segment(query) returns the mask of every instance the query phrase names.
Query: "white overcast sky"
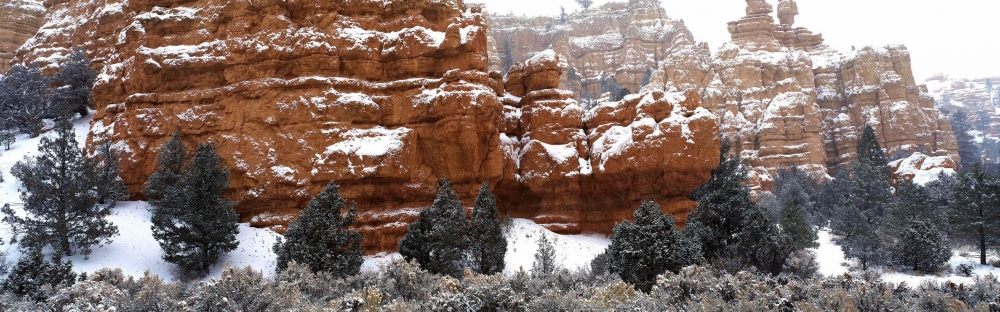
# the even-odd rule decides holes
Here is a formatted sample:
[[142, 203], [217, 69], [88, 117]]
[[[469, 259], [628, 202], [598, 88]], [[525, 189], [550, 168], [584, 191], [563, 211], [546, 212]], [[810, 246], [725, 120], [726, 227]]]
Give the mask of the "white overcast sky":
[[[841, 50], [850, 50], [851, 46], [883, 46], [887, 44], [904, 44], [909, 48], [918, 84], [935, 73], [944, 73], [954, 77], [973, 78], [1000, 76], [1000, 33], [997, 29], [1000, 23], [1000, 0], [796, 0], [800, 13], [796, 20], [796, 26], [809, 28], [813, 32], [822, 33], [828, 45]], [[727, 22], [737, 20], [745, 14], [746, 1], [742, 0], [661, 0], [670, 18], [684, 20], [698, 41], [708, 42], [714, 53], [721, 44], [729, 40]], [[557, 15], [561, 5], [569, 12], [581, 9], [573, 0], [465, 0], [484, 3], [489, 11], [500, 14], [509, 13], [520, 15]], [[595, 0], [595, 6], [612, 1], [606, 0]], [[767, 0], [776, 7], [778, 0]]]

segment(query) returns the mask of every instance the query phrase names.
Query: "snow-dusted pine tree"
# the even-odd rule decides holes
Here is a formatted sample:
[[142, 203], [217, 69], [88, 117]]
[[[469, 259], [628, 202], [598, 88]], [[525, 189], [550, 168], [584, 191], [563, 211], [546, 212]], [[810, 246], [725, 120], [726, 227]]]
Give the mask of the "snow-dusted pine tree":
[[118, 234], [118, 229], [106, 219], [112, 213], [108, 206], [98, 204], [98, 162], [85, 155], [76, 140], [72, 124], [66, 121], [60, 121], [55, 125], [56, 136], [52, 138], [41, 138], [38, 156], [16, 163], [11, 170], [12, 175], [18, 179], [22, 185], [20, 198], [24, 203], [24, 214], [16, 212], [8, 204], [2, 208], [3, 222], [7, 223], [20, 242], [20, 247], [25, 250], [50, 246], [67, 255], [72, 255], [76, 250], [85, 255], [90, 255], [92, 245], [102, 245], [110, 242], [111, 238]]
[[[180, 131], [175, 131], [171, 138], [161, 147], [157, 159], [157, 167], [153, 174], [147, 179], [146, 186], [143, 192], [151, 206], [159, 210], [168, 210], [183, 206], [180, 201], [182, 197], [180, 193], [182, 189], [180, 185], [182, 171], [188, 159], [186, 147], [180, 138]], [[175, 211], [160, 211], [166, 214], [175, 214]]]
[[56, 87], [53, 91], [50, 106], [50, 111], [48, 115], [58, 118], [71, 118], [75, 113], [85, 117], [88, 113], [88, 104], [92, 96], [92, 89], [97, 75], [95, 71], [90, 68], [91, 62], [82, 48], [75, 48], [60, 66], [60, 71], [53, 76]]
[[900, 251], [899, 259], [902, 265], [910, 266], [915, 270], [926, 272], [932, 272], [942, 265], [948, 262], [952, 254], [949, 241], [945, 237], [934, 225], [927, 221], [914, 219], [909, 222], [909, 226], [903, 232], [900, 237], [898, 250]]
[[496, 206], [496, 199], [489, 189], [488, 183], [484, 183], [476, 199], [473, 209], [468, 231], [470, 238], [469, 254], [470, 266], [475, 270], [483, 274], [490, 275], [502, 272], [505, 266], [505, 259], [507, 244], [502, 227], [499, 213]]
[[543, 233], [537, 241], [537, 248], [534, 256], [534, 260], [531, 271], [532, 275], [536, 277], [539, 277], [551, 274], [555, 271], [557, 265], [555, 261], [555, 248], [550, 239]]
[[277, 256], [277, 268], [279, 272], [285, 270], [291, 260], [307, 266], [314, 272], [327, 272], [338, 278], [357, 274], [363, 262], [363, 249], [361, 245], [363, 238], [357, 230], [349, 228], [354, 225], [357, 214], [356, 203], [345, 213], [347, 201], [338, 194], [339, 186], [331, 181], [325, 189], [311, 200], [306, 208], [299, 213], [298, 218], [290, 224], [283, 240], [279, 239], [273, 248]]
[[624, 220], [614, 228], [610, 237], [611, 243], [607, 250], [609, 271], [619, 275], [623, 281], [633, 284], [637, 289], [648, 292], [652, 288], [657, 276], [668, 271], [676, 273], [683, 267], [696, 263], [701, 259], [701, 250], [699, 244], [694, 240], [674, 229], [675, 219], [670, 214], [661, 212], [659, 206], [654, 202], [643, 202], [634, 213], [635, 222]]
[[0, 130], [0, 145], [4, 146], [5, 150], [9, 150], [10, 149], [10, 145], [14, 143], [16, 138], [15, 137], [14, 133], [6, 130]]
[[43, 291], [45, 284], [54, 288], [74, 284], [76, 277], [72, 270], [72, 261], [61, 261], [61, 254], [55, 252], [51, 261], [47, 261], [40, 249], [36, 248], [30, 250], [20, 258], [6, 278], [0, 284], [0, 291], [12, 293], [19, 296], [26, 296], [38, 301], [44, 300], [49, 296]]
[[167, 194], [178, 194], [177, 207], [155, 207], [152, 219], [153, 236], [159, 243], [164, 252], [163, 259], [170, 263], [176, 264], [186, 273], [197, 275], [205, 274], [221, 255], [235, 249], [240, 244], [236, 237], [239, 232], [237, 223], [238, 215], [232, 208], [234, 203], [222, 197], [222, 192], [229, 186], [229, 169], [224, 166], [213, 145], [209, 143], [202, 143], [198, 147], [190, 165], [183, 169], [180, 181], [175, 187], [180, 191], [167, 190]]
[[97, 189], [98, 203], [114, 207], [118, 201], [126, 199], [127, 195], [127, 186], [120, 177], [120, 152], [114, 149], [113, 145], [109, 140], [100, 144], [95, 147], [93, 153], [96, 157], [97, 163]]
[[986, 265], [986, 257], [989, 246], [997, 243], [997, 237], [1000, 237], [1000, 179], [986, 173], [979, 164], [973, 164], [971, 169], [966, 172], [960, 174], [953, 190], [955, 201], [949, 208], [949, 222], [951, 226], [953, 236], [975, 241], [980, 249], [980, 263]]
[[792, 200], [787, 200], [781, 212], [780, 219], [780, 223], [783, 233], [791, 239], [792, 244], [796, 250], [818, 247], [817, 241], [818, 237], [817, 233], [807, 221], [803, 211], [796, 202]]
[[35, 137], [41, 134], [43, 127], [42, 120], [48, 109], [48, 101], [50, 92], [49, 87], [50, 79], [42, 74], [41, 69], [35, 63], [26, 66], [19, 64], [12, 66], [4, 77], [4, 87], [0, 92], [0, 118], [4, 119], [4, 125]]
[[462, 202], [457, 199], [457, 194], [451, 189], [451, 182], [446, 179], [441, 179], [436, 197], [432, 206], [421, 211], [417, 220], [410, 224], [408, 231], [400, 242], [400, 254], [408, 261], [417, 260], [421, 267], [433, 273], [449, 275], [455, 277], [460, 277], [466, 265], [465, 256], [469, 243], [466, 231], [466, 217]]
[[958, 152], [961, 159], [960, 164], [960, 170], [970, 170], [973, 164], [979, 162], [979, 153], [973, 137], [969, 132], [973, 129], [968, 119], [968, 115], [963, 111], [957, 111], [949, 117], [954, 134], [959, 148]]
[[741, 266], [752, 266], [762, 271], [774, 274], [780, 273], [783, 264], [792, 251], [790, 242], [770, 220], [766, 211], [751, 200], [749, 188], [744, 184], [749, 173], [738, 156], [731, 153], [731, 142], [725, 139], [721, 145], [720, 164], [713, 171], [709, 181], [695, 189], [689, 198], [697, 202], [697, 209], [688, 216], [687, 230], [699, 239], [705, 258], [710, 261], [718, 261], [737, 264]]

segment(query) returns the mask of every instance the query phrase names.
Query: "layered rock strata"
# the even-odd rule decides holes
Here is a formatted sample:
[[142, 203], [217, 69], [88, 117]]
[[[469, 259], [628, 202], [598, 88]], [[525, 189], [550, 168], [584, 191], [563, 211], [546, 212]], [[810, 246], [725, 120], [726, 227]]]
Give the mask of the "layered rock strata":
[[4, 73], [8, 70], [15, 51], [38, 31], [44, 22], [43, 18], [45, 14], [46, 10], [41, 1], [33, 0], [4, 0], [0, 2], [0, 74]]
[[637, 92], [649, 78], [649, 73], [677, 49], [687, 49], [695, 40], [682, 21], [671, 19], [656, 0], [635, 0], [609, 3], [596, 7], [571, 13], [564, 17], [530, 17], [493, 14], [489, 16], [491, 28], [489, 32], [493, 43], [492, 70], [502, 70], [500, 61], [505, 43], [510, 47], [510, 56], [517, 62], [524, 61], [540, 51], [547, 49], [553, 49], [560, 57], [564, 74], [560, 81], [559, 89], [573, 91], [578, 99], [586, 97], [599, 97], [603, 91], [602, 84], [606, 86], [611, 81], [633, 92]]
[[213, 141], [233, 173], [227, 196], [237, 201], [242, 221], [279, 230], [331, 180], [341, 185], [341, 195], [360, 204], [359, 224], [369, 252], [392, 250], [419, 210], [432, 204], [438, 178], [447, 177], [465, 204], [470, 205], [483, 181], [494, 188], [502, 211], [516, 217], [532, 218], [560, 232], [609, 231], [614, 223], [631, 214], [642, 200], [653, 200], [680, 215], [694, 207], [685, 195], [707, 179], [719, 156], [716, 118], [702, 107], [698, 95], [653, 92], [585, 113], [568, 92], [558, 90], [563, 63], [553, 52], [524, 63], [506, 80], [497, 72], [488, 72], [487, 20], [479, 8], [444, 2], [417, 0], [345, 0], [316, 3], [270, 1], [161, 1], [73, 0], [53, 6], [42, 29], [17, 52], [17, 61], [41, 61], [50, 67], [76, 43], [90, 52], [100, 73], [94, 89], [95, 114], [89, 144], [111, 139], [124, 154], [123, 178], [136, 195], [155, 166], [157, 149], [177, 130], [192, 149], [197, 142]]
[[644, 90], [664, 90], [671, 91], [698, 90], [706, 107], [713, 110], [719, 118], [723, 135], [732, 140], [743, 158], [751, 165], [751, 185], [767, 191], [777, 169], [782, 166], [797, 165], [821, 178], [854, 159], [857, 140], [865, 125], [873, 126], [888, 155], [920, 151], [935, 156], [947, 156], [957, 160], [957, 146], [947, 118], [936, 109], [925, 87], [916, 85], [911, 69], [909, 54], [905, 47], [865, 48], [847, 53], [842, 53], [822, 44], [822, 35], [814, 35], [805, 28], [792, 28], [797, 10], [793, 1], [781, 1], [778, 15], [784, 15], [781, 25], [775, 25], [770, 5], [763, 1], [748, 1], [747, 16], [729, 25], [733, 41], [722, 46], [713, 58], [699, 57], [689, 49], [665, 61]]

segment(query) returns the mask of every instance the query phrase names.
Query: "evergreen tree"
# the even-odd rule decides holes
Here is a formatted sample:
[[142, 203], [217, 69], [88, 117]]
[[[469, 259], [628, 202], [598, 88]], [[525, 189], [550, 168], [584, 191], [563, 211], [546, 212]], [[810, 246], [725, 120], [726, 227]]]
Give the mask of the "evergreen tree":
[[102, 245], [110, 242], [110, 238], [118, 234], [118, 228], [106, 220], [111, 213], [110, 206], [98, 205], [97, 191], [97, 162], [86, 156], [75, 139], [75, 134], [71, 124], [66, 121], [59, 121], [55, 128], [57, 135], [53, 138], [42, 138], [39, 147], [39, 154], [33, 158], [16, 163], [11, 170], [13, 176], [19, 180], [22, 186], [20, 199], [24, 202], [24, 215], [18, 214], [6, 204], [2, 210], [4, 216], [3, 221], [11, 226], [11, 231], [20, 237], [20, 246], [25, 249], [38, 248], [50, 245], [59, 252], [72, 256], [75, 248], [85, 255], [90, 255], [92, 245]]
[[989, 246], [996, 243], [997, 238], [1000, 238], [1000, 195], [1000, 179], [986, 174], [978, 164], [974, 164], [968, 172], [960, 174], [953, 192], [955, 199], [949, 210], [949, 220], [953, 233], [956, 237], [975, 241], [978, 245], [980, 250], [980, 263], [986, 265], [986, 256]]
[[500, 54], [501, 63], [500, 65], [504, 75], [506, 75], [514, 64], [515, 62], [512, 53], [509, 37], [505, 36]]
[[347, 201], [338, 194], [339, 186], [330, 181], [325, 189], [311, 200], [306, 208], [299, 213], [298, 219], [291, 223], [284, 237], [285, 241], [279, 239], [273, 248], [277, 256], [277, 268], [279, 272], [285, 270], [291, 260], [307, 266], [314, 272], [327, 272], [336, 277], [344, 277], [358, 274], [363, 260], [362, 237], [359, 231], [349, 228], [355, 224], [357, 213], [356, 203], [343, 215]]
[[14, 133], [4, 130], [0, 130], [0, 145], [4, 146], [5, 150], [9, 150], [10, 149], [10, 145], [14, 143], [15, 141], [15, 137]]
[[472, 212], [472, 218], [469, 229], [470, 241], [469, 253], [470, 257], [470, 267], [483, 274], [490, 275], [502, 272], [505, 266], [505, 257], [507, 249], [507, 244], [502, 227], [499, 213], [496, 206], [495, 198], [489, 189], [488, 184], [484, 183], [476, 200]]
[[551, 274], [556, 270], [555, 255], [555, 250], [551, 240], [543, 233], [537, 242], [537, 248], [534, 256], [534, 260], [531, 271], [533, 276], [542, 276]]
[[180, 181], [175, 187], [181, 191], [167, 190], [166, 194], [178, 194], [177, 207], [154, 206], [152, 220], [153, 235], [159, 243], [164, 252], [163, 260], [178, 265], [184, 272], [199, 275], [205, 274], [222, 254], [234, 250], [239, 243], [235, 236], [240, 232], [237, 224], [238, 215], [232, 208], [234, 203], [222, 197], [222, 192], [229, 186], [229, 170], [224, 166], [213, 145], [209, 143], [202, 143], [198, 147], [190, 165], [183, 169]]
[[46, 261], [40, 249], [34, 248], [20, 258], [8, 276], [0, 285], [0, 291], [12, 293], [19, 296], [26, 296], [36, 301], [43, 301], [50, 296], [42, 291], [46, 285], [56, 288], [72, 285], [76, 279], [76, 275], [72, 272], [72, 261], [61, 261], [61, 253], [54, 253], [51, 261]]
[[566, 16], [565, 8], [561, 6], [560, 9], [561, 13], [560, 14], [560, 24], [565, 24], [567, 15]]
[[593, 0], [574, 0], [586, 10], [587, 9], [593, 4]]
[[99, 204], [105, 204], [112, 207], [115, 206], [118, 201], [123, 200], [127, 197], [127, 186], [120, 177], [120, 152], [114, 149], [113, 144], [108, 140], [96, 146], [94, 152], [97, 162], [97, 199]]
[[926, 272], [931, 272], [942, 265], [948, 262], [952, 254], [951, 248], [949, 243], [943, 234], [933, 225], [927, 221], [914, 219], [910, 221], [908, 226], [901, 236], [899, 244], [900, 256], [900, 260], [902, 264], [910, 266], [915, 270]]
[[819, 196], [818, 185], [815, 179], [805, 172], [801, 170], [793, 164], [791, 167], [780, 167], [774, 180], [773, 189], [781, 209], [784, 209], [785, 203], [791, 201], [795, 203], [809, 222], [817, 226], [825, 225], [824, 221], [817, 211], [817, 200]]
[[979, 162], [979, 153], [975, 144], [974, 139], [970, 133], [972, 127], [968, 120], [967, 114], [963, 111], [957, 111], [951, 115], [950, 120], [955, 137], [958, 144], [961, 170], [969, 170], [972, 166], [972, 164]]
[[850, 226], [844, 226], [840, 229], [844, 236], [841, 242], [841, 248], [846, 258], [858, 259], [862, 266], [862, 270], [867, 270], [868, 266], [885, 264], [888, 260], [886, 248], [876, 225], [872, 223], [864, 213], [855, 207], [846, 207], [839, 212], [843, 215], [842, 220]]
[[701, 257], [701, 249], [697, 242], [674, 229], [675, 219], [670, 214], [661, 212], [659, 205], [653, 202], [644, 202], [634, 213], [635, 223], [625, 220], [615, 227], [610, 238], [611, 243], [607, 251], [609, 262], [609, 271], [619, 275], [623, 281], [633, 284], [637, 289], [648, 292], [655, 282], [657, 276], [667, 271], [678, 272], [681, 268], [698, 262]]
[[11, 67], [4, 78], [4, 90], [0, 97], [2, 110], [0, 116], [5, 119], [5, 124], [33, 137], [40, 135], [43, 128], [42, 120], [48, 109], [49, 87], [49, 79], [42, 75], [42, 71], [37, 65], [33, 64], [27, 66], [18, 64]]
[[801, 208], [793, 201], [787, 201], [781, 213], [780, 224], [783, 231], [790, 239], [794, 248], [797, 250], [819, 247], [817, 242], [818, 237], [817, 233], [807, 221]]
[[85, 117], [88, 113], [88, 104], [92, 97], [92, 90], [96, 76], [96, 72], [90, 68], [91, 62], [87, 57], [85, 51], [80, 48], [75, 48], [73, 51], [60, 66], [60, 71], [54, 77], [54, 81], [57, 86], [53, 92], [50, 107], [52, 111], [49, 115], [58, 118], [70, 118], [74, 114], [78, 114]]
[[845, 198], [836, 209], [833, 225], [834, 229], [845, 235], [844, 242], [841, 246], [847, 258], [858, 258], [865, 270], [871, 264], [877, 265], [884, 264], [888, 260], [886, 248], [881, 236], [880, 223], [885, 211], [895, 203], [889, 178], [890, 173], [887, 166], [888, 162], [877, 140], [874, 130], [871, 126], [866, 126], [857, 146], [857, 160], [851, 163], [851, 176], [848, 180], [850, 192], [843, 194]]
[[644, 87], [650, 83], [652, 72], [653, 74], [653, 68], [649, 67], [646, 67], [646, 70], [640, 84], [640, 87]]
[[739, 157], [730, 153], [731, 144], [727, 139], [721, 143], [720, 164], [713, 170], [710, 180], [693, 191], [689, 198], [697, 202], [697, 209], [688, 216], [688, 230], [699, 239], [705, 258], [710, 261], [722, 260], [735, 261], [772, 274], [780, 273], [781, 268], [792, 249], [789, 241], [768, 218], [766, 211], [751, 200], [749, 188], [744, 183], [748, 175], [746, 167], [741, 163]]
[[439, 183], [437, 195], [432, 206], [421, 211], [417, 220], [410, 224], [407, 234], [403, 238], [400, 243], [400, 254], [408, 261], [416, 260], [423, 268], [433, 273], [450, 275], [454, 277], [461, 277], [465, 264], [465, 255], [469, 244], [465, 226], [466, 217], [462, 202], [458, 200], [449, 180], [443, 179]]
[[[182, 197], [180, 184], [182, 171], [188, 158], [186, 148], [180, 137], [180, 132], [176, 131], [171, 138], [160, 149], [157, 159], [157, 169], [147, 180], [145, 189], [143, 192], [151, 206], [159, 210], [167, 209], [168, 210], [183, 206], [181, 202]], [[162, 211], [166, 214], [175, 214], [175, 211]]]
[[895, 204], [890, 206], [882, 223], [885, 233], [901, 233], [910, 227], [910, 221], [917, 220], [923, 221], [931, 224], [938, 229], [943, 229], [947, 228], [947, 217], [946, 212], [938, 203], [927, 188], [911, 182], [899, 182], [897, 187]]
[[835, 173], [833, 178], [822, 185], [821, 192], [819, 193], [816, 213], [820, 216], [814, 216], [814, 220], [819, 220], [816, 224], [822, 226], [833, 220], [838, 219], [836, 212], [842, 207], [847, 205], [853, 182], [848, 169], [841, 167]]

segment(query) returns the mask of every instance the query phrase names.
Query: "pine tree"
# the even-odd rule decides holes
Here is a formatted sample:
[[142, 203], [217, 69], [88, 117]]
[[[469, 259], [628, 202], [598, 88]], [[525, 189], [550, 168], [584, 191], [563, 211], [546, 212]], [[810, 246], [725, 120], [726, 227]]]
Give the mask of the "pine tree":
[[842, 194], [844, 198], [836, 208], [833, 228], [845, 235], [842, 247], [846, 257], [859, 259], [864, 270], [871, 264], [877, 265], [884, 264], [888, 260], [886, 246], [881, 237], [880, 225], [883, 215], [895, 203], [889, 179], [888, 162], [871, 126], [866, 126], [857, 144], [857, 160], [851, 163], [851, 176], [848, 180], [849, 192]]
[[656, 276], [668, 271], [676, 273], [683, 267], [696, 263], [701, 259], [701, 250], [698, 243], [675, 229], [674, 225], [676, 221], [670, 214], [661, 212], [659, 205], [653, 202], [644, 202], [634, 213], [635, 223], [625, 220], [615, 227], [610, 238], [611, 243], [607, 251], [609, 262], [609, 271], [619, 275], [623, 281], [633, 284], [637, 289], [648, 292], [655, 282]]
[[560, 24], [566, 24], [566, 20], [567, 14], [566, 16], [565, 8], [561, 6], [560, 9]]
[[534, 256], [534, 260], [531, 271], [532, 275], [538, 277], [552, 274], [556, 270], [555, 255], [555, 250], [551, 240], [543, 233], [537, 242], [537, 248]]
[[958, 180], [953, 191], [955, 201], [949, 208], [949, 222], [955, 237], [973, 240], [979, 245], [980, 253], [980, 263], [986, 265], [986, 256], [989, 246], [996, 243], [996, 238], [1000, 236], [1000, 179], [986, 174], [978, 164], [974, 164], [970, 170], [959, 175]]
[[[184, 204], [180, 202], [182, 198], [180, 193], [182, 189], [180, 185], [182, 171], [188, 158], [186, 148], [180, 137], [180, 132], [176, 131], [171, 138], [160, 149], [157, 159], [157, 169], [147, 180], [145, 189], [143, 192], [147, 199], [150, 205], [159, 210], [167, 209], [168, 210], [180, 207]], [[167, 214], [176, 214], [172, 211], [163, 211]]]
[[514, 64], [515, 62], [512, 53], [509, 37], [505, 36], [504, 39], [502, 49], [500, 53], [501, 64], [500, 64], [503, 74], [506, 75]]
[[951, 115], [950, 120], [953, 132], [954, 132], [959, 149], [960, 165], [960, 170], [969, 170], [972, 166], [972, 164], [979, 162], [979, 153], [975, 144], [974, 139], [969, 132], [973, 130], [971, 124], [969, 123], [967, 114], [963, 111], [957, 111]]
[[60, 66], [60, 71], [54, 77], [54, 81], [57, 86], [53, 92], [50, 107], [52, 111], [49, 115], [59, 118], [68, 118], [75, 114], [82, 116], [88, 115], [88, 104], [92, 97], [91, 89], [93, 88], [96, 76], [96, 72], [90, 68], [91, 62], [87, 57], [85, 51], [80, 48], [75, 48], [73, 51]]
[[851, 225], [842, 227], [841, 231], [845, 235], [841, 243], [841, 248], [846, 258], [858, 259], [862, 266], [862, 270], [867, 270], [868, 266], [884, 264], [888, 261], [886, 247], [879, 234], [877, 226], [871, 222], [860, 210], [854, 207], [846, 207], [839, 212], [843, 215], [843, 221]]
[[781, 212], [780, 224], [783, 231], [791, 240], [793, 247], [797, 250], [801, 250], [807, 248], [814, 248], [819, 246], [817, 242], [818, 237], [817, 233], [807, 221], [801, 208], [793, 201], [786, 201], [784, 208]]
[[238, 223], [238, 215], [232, 208], [234, 203], [222, 197], [222, 192], [229, 186], [229, 170], [224, 166], [213, 145], [209, 143], [202, 143], [198, 147], [190, 165], [183, 169], [180, 182], [172, 188], [180, 188], [178, 192], [167, 190], [166, 194], [179, 194], [178, 207], [156, 206], [153, 213], [152, 222], [153, 235], [159, 243], [164, 252], [163, 260], [177, 265], [185, 272], [200, 275], [205, 274], [222, 254], [234, 250], [240, 244], [236, 237], [239, 232]]
[[890, 206], [882, 223], [885, 233], [901, 233], [910, 227], [910, 221], [917, 220], [923, 221], [932, 224], [935, 228], [942, 229], [947, 229], [947, 218], [946, 211], [938, 203], [932, 195], [928, 188], [918, 185], [912, 182], [905, 181], [898, 184], [896, 192], [896, 200], [895, 204]]
[[432, 206], [421, 211], [417, 220], [410, 224], [408, 232], [400, 242], [400, 254], [408, 261], [416, 260], [423, 268], [433, 273], [449, 275], [455, 277], [461, 277], [465, 264], [465, 255], [469, 244], [465, 226], [466, 217], [462, 202], [457, 199], [457, 195], [451, 188], [451, 183], [443, 178], [439, 184], [437, 194]]
[[10, 145], [14, 143], [15, 141], [15, 137], [14, 133], [5, 130], [1, 130], [3, 131], [0, 131], [0, 145], [4, 146], [5, 150], [9, 150], [10, 149]]
[[123, 200], [127, 197], [127, 186], [120, 177], [120, 152], [114, 149], [113, 144], [109, 140], [96, 146], [94, 152], [97, 162], [97, 199], [99, 204], [103, 204], [114, 207], [118, 201]]
[[577, 0], [575, 1], [585, 9], [587, 9], [593, 4], [593, 0]]
[[0, 94], [3, 110], [1, 115], [5, 116], [5, 123], [16, 129], [33, 137], [40, 135], [43, 128], [43, 122], [44, 115], [48, 110], [49, 86], [50, 80], [42, 74], [41, 70], [35, 63], [27, 66], [18, 64], [11, 67], [4, 78], [4, 94]]
[[931, 272], [942, 265], [948, 262], [952, 254], [949, 242], [945, 237], [935, 226], [928, 222], [923, 220], [911, 220], [908, 226], [901, 236], [899, 250], [901, 251], [900, 260], [902, 264], [910, 266], [915, 270], [926, 272]]
[[717, 168], [713, 170], [710, 180], [693, 191], [689, 198], [697, 202], [697, 208], [688, 216], [688, 228], [699, 240], [705, 258], [710, 261], [723, 260], [733, 260], [772, 274], [779, 274], [784, 261], [792, 252], [791, 243], [769, 219], [765, 210], [751, 200], [749, 188], [744, 185], [748, 175], [747, 170], [738, 157], [730, 153], [731, 143], [725, 139], [721, 145], [720, 162]]
[[469, 252], [470, 256], [470, 266], [480, 273], [490, 275], [502, 272], [505, 266], [505, 257], [507, 249], [507, 242], [505, 238], [496, 204], [495, 198], [489, 189], [488, 184], [484, 183], [476, 200], [472, 212], [472, 217], [469, 228], [470, 242]]
[[66, 121], [59, 121], [55, 128], [57, 135], [53, 138], [42, 138], [39, 147], [39, 154], [33, 158], [16, 163], [11, 170], [13, 176], [19, 180], [22, 186], [20, 199], [24, 202], [24, 215], [18, 214], [6, 204], [2, 210], [4, 216], [3, 221], [11, 226], [11, 231], [20, 237], [20, 248], [40, 248], [50, 245], [60, 252], [71, 256], [76, 248], [84, 255], [90, 255], [92, 245], [102, 245], [110, 242], [111, 237], [116, 236], [119, 230], [106, 219], [112, 213], [109, 206], [98, 205], [97, 191], [97, 162], [86, 156], [75, 139], [75, 134], [71, 124]]
[[833, 179], [827, 181], [822, 185], [821, 190], [818, 196], [816, 213], [821, 216], [814, 216], [814, 219], [819, 221], [816, 225], [824, 226], [838, 218], [836, 213], [841, 207], [846, 206], [853, 183], [848, 169], [841, 167], [835, 173]]
[[76, 277], [72, 270], [72, 261], [62, 261], [60, 253], [54, 253], [51, 262], [46, 260], [40, 249], [34, 248], [20, 258], [8, 276], [0, 285], [0, 291], [12, 293], [19, 296], [26, 296], [36, 301], [44, 301], [49, 295], [43, 292], [43, 286], [48, 285], [55, 289], [74, 284]]
[[346, 200], [338, 194], [339, 186], [330, 181], [325, 189], [311, 200], [306, 208], [299, 213], [298, 219], [290, 224], [284, 241], [279, 239], [273, 248], [277, 256], [277, 271], [281, 272], [288, 267], [288, 263], [293, 261], [307, 266], [314, 272], [327, 272], [336, 277], [344, 277], [358, 274], [363, 260], [362, 236], [358, 231], [350, 228], [355, 225], [357, 213], [356, 204], [352, 205], [344, 216], [343, 212], [346, 208]]
[[817, 200], [819, 196], [818, 185], [810, 175], [803, 171], [793, 164], [791, 167], [780, 167], [774, 180], [773, 189], [781, 209], [784, 209], [785, 203], [791, 201], [795, 203], [809, 222], [814, 225], [825, 225], [823, 218], [817, 211]]

